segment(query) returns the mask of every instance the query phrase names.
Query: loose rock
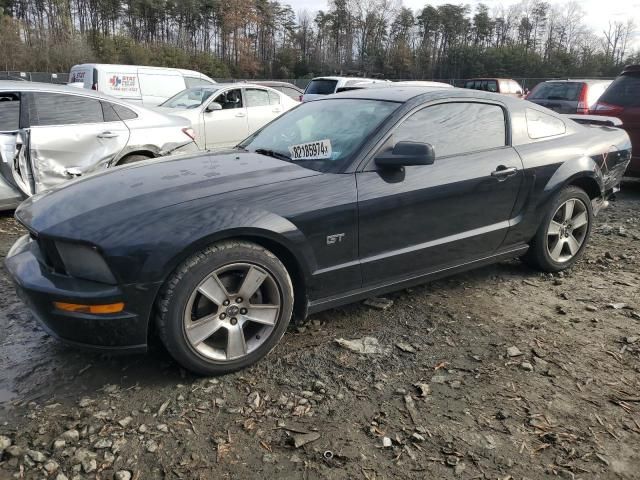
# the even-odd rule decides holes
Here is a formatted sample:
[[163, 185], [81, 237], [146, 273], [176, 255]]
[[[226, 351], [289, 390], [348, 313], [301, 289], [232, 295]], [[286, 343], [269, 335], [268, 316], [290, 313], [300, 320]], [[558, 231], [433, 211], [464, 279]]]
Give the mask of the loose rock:
[[132, 477], [132, 473], [126, 470], [119, 470], [121, 471], [117, 471], [114, 475], [114, 480], [130, 480]]
[[312, 432], [308, 433], [298, 434], [293, 435], [293, 441], [295, 448], [299, 448], [304, 445], [308, 443], [314, 442], [320, 438], [320, 434], [316, 432]]
[[381, 346], [377, 338], [373, 337], [364, 337], [360, 339], [350, 340], [346, 340], [342, 338], [336, 339], [335, 342], [344, 348], [360, 354], [390, 354], [390, 348]]
[[363, 303], [364, 305], [380, 310], [386, 310], [392, 307], [394, 303], [393, 301], [387, 298], [381, 297], [375, 297], [367, 299]]
[[79, 440], [79, 434], [78, 430], [72, 429], [70, 429], [61, 434], [59, 438], [63, 440], [68, 443], [74, 444], [75, 443]]
[[510, 357], [514, 357], [521, 356], [522, 354], [518, 347], [514, 346], [512, 346], [507, 349], [507, 356]]
[[12, 445], [12, 441], [9, 437], [2, 435], [0, 435], [0, 455], [1, 457], [3, 451]]
[[402, 351], [409, 353], [416, 353], [416, 352], [415, 348], [411, 345], [407, 343], [404, 343], [400, 342], [395, 344], [396, 347]]
[[27, 450], [27, 454], [34, 462], [41, 463], [46, 461], [47, 457], [42, 453], [38, 451], [32, 450]]

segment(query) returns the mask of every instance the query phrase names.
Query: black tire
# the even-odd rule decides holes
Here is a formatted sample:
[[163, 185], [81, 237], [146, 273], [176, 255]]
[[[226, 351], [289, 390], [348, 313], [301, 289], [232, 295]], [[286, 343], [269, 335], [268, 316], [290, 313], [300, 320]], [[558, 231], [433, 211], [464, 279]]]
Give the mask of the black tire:
[[147, 160], [154, 157], [142, 154], [131, 154], [133, 155], [128, 155], [119, 161], [117, 165], [125, 165], [135, 163], [140, 161]]
[[[156, 303], [156, 325], [160, 339], [177, 362], [187, 369], [195, 373], [205, 375], [218, 375], [228, 373], [248, 367], [268, 354], [277, 344], [284, 334], [292, 316], [294, 295], [291, 279], [285, 267], [275, 255], [261, 246], [245, 241], [225, 241], [213, 245], [187, 259], [173, 274], [164, 285]], [[253, 265], [269, 273], [279, 291], [281, 306], [274, 326], [268, 337], [255, 349], [241, 358], [218, 361], [206, 357], [196, 350], [187, 337], [185, 314], [189, 300], [202, 282], [219, 269], [240, 262]]]
[[[530, 248], [522, 258], [528, 265], [546, 272], [555, 273], [570, 268], [580, 259], [589, 240], [594, 219], [591, 200], [584, 190], [574, 186], [569, 186], [562, 189], [554, 198], [550, 203], [549, 209], [530, 244]], [[549, 251], [549, 228], [556, 213], [561, 206], [571, 199], [579, 200], [586, 208], [587, 223], [585, 235], [578, 251], [571, 258], [561, 262], [554, 260]]]

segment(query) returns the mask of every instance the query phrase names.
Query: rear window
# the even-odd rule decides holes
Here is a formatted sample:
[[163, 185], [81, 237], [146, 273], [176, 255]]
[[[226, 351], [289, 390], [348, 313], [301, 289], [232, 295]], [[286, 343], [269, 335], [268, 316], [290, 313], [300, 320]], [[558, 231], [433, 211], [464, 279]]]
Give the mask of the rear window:
[[578, 101], [581, 92], [584, 85], [582, 82], [544, 82], [535, 87], [529, 98], [535, 100], [547, 100], [570, 101]]
[[328, 95], [334, 93], [337, 84], [337, 80], [321, 79], [317, 79], [310, 82], [305, 91], [305, 94]]
[[472, 81], [467, 81], [465, 84], [465, 88], [493, 92], [498, 92], [498, 84], [496, 80], [476, 80]]
[[245, 95], [247, 103], [247, 107], [253, 107], [268, 106], [270, 103], [269, 91], [258, 89], [247, 88], [245, 91]]
[[528, 134], [531, 139], [539, 139], [563, 135], [566, 131], [566, 126], [562, 120], [554, 116], [532, 109], [526, 109], [526, 115]]
[[608, 104], [627, 107], [640, 107], [640, 74], [627, 74], [619, 77], [615, 80], [600, 98], [600, 101]]
[[14, 131], [19, 129], [20, 101], [19, 97], [17, 93], [0, 93], [0, 131]]

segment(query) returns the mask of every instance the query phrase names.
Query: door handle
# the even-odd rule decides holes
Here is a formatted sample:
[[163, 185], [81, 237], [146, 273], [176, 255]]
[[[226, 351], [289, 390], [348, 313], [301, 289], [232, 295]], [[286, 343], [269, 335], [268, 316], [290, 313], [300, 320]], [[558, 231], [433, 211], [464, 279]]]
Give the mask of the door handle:
[[117, 133], [112, 132], [108, 131], [106, 131], [97, 135], [98, 138], [115, 138], [119, 136], [119, 134]]
[[281, 112], [281, 109], [278, 107], [275, 108], [274, 107], [272, 111], [275, 113], [277, 113]]
[[495, 171], [491, 172], [491, 176], [500, 180], [505, 179], [516, 174], [518, 170], [516, 167], [510, 167], [508, 168], [500, 164]]
[[243, 112], [240, 112], [235, 115], [237, 117], [244, 117], [247, 115]]

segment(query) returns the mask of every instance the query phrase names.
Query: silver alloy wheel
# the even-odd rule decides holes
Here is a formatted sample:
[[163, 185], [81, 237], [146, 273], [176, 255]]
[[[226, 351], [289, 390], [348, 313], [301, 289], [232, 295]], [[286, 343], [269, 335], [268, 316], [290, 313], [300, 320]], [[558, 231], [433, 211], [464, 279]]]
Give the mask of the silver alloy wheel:
[[219, 361], [228, 361], [237, 360], [253, 352], [268, 339], [274, 329], [280, 313], [281, 305], [280, 291], [274, 277], [265, 269], [257, 265], [246, 263], [233, 263], [219, 268], [205, 278], [192, 293], [187, 303], [184, 316], [184, 326], [186, 337], [192, 348], [208, 359]]
[[556, 211], [549, 225], [547, 233], [547, 250], [552, 260], [559, 263], [564, 263], [570, 260], [577, 254], [585, 240], [589, 225], [589, 216], [587, 208], [583, 201], [576, 198], [572, 198], [563, 203]]

